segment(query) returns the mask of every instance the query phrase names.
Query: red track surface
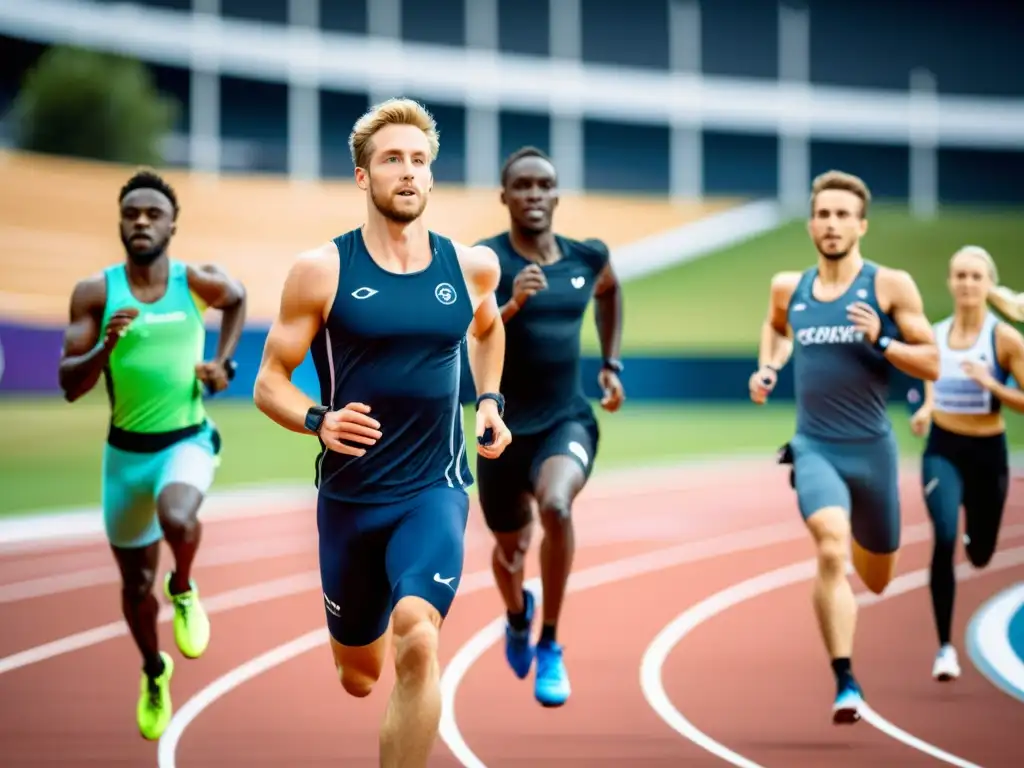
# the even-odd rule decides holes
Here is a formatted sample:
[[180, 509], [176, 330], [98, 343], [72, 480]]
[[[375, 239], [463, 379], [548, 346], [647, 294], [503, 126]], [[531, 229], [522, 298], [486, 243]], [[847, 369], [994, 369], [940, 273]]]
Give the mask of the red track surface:
[[[532, 679], [518, 682], [504, 664], [500, 644], [490, 647], [469, 669], [456, 694], [454, 714], [464, 741], [485, 765], [663, 766], [727, 764], [671, 729], [646, 702], [638, 678], [642, 655], [662, 627], [691, 605], [740, 581], [812, 556], [783, 469], [771, 466], [754, 469], [689, 469], [655, 476], [630, 487], [603, 487], [596, 479], [577, 507], [578, 553], [574, 571], [691, 543], [693, 559], [570, 594], [560, 632], [574, 691], [567, 706], [545, 710], [532, 699]], [[5, 766], [156, 766], [157, 746], [138, 737], [133, 721], [139, 670], [135, 648], [121, 629], [116, 575], [103, 541], [0, 555], [0, 762]], [[763, 766], [911, 766], [942, 763], [864, 723], [838, 729], [828, 721], [833, 683], [811, 611], [807, 581], [747, 600], [697, 627], [678, 644], [664, 665], [662, 681], [673, 705], [709, 737]], [[387, 671], [378, 690], [365, 701], [346, 697], [338, 684], [327, 648], [319, 645], [233, 689], [204, 710], [185, 730], [176, 753], [176, 766], [375, 766], [378, 723], [393, 676]], [[215, 606], [222, 592], [292, 577], [284, 595], [262, 588], [248, 594], [253, 603], [214, 611], [212, 644], [202, 660], [185, 661], [174, 647], [169, 623], [161, 625], [161, 640], [177, 661], [172, 693], [179, 711], [195, 693], [246, 661], [325, 624], [316, 569], [315, 514], [309, 508], [265, 518], [208, 522], [195, 573], [205, 601]], [[935, 644], [927, 589], [918, 588], [861, 609], [854, 665], [874, 709], [894, 724], [937, 747], [983, 766], [1017, 766], [1024, 710], [980, 676], [961, 649], [962, 679], [944, 687], [929, 679]], [[442, 634], [442, 664], [502, 610], [488, 580], [489, 540], [474, 509], [469, 531], [465, 574], [485, 587], [461, 592]], [[1024, 565], [980, 573], [959, 586], [954, 639], [961, 648], [965, 624], [982, 600], [1024, 576]], [[904, 481], [905, 544], [900, 574], [926, 567], [930, 549], [916, 476]], [[119, 635], [8, 670], [12, 654], [109, 623]], [[1024, 546], [1024, 490], [1015, 483], [999, 549]], [[76, 574], [55, 595], [20, 596], [13, 584], [60, 574]], [[750, 531], [745, 550], [710, 554], [706, 542]], [[457, 767], [460, 763], [439, 737], [432, 764]], [[87, 573], [91, 585], [68, 588]], [[529, 576], [537, 573], [535, 553], [531, 554]]]

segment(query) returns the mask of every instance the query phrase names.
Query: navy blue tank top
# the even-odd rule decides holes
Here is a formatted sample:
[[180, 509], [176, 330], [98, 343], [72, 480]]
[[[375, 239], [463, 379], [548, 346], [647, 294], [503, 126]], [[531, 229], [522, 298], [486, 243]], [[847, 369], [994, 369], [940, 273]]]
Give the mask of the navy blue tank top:
[[[550, 428], [565, 420], [592, 418], [593, 412], [583, 389], [580, 374], [580, 337], [583, 318], [599, 275], [609, 260], [608, 249], [598, 242], [584, 242], [556, 235], [562, 258], [541, 268], [547, 280], [547, 288], [530, 297], [505, 326], [506, 344], [501, 390], [506, 399], [505, 423], [514, 434], [535, 434]], [[508, 231], [481, 242], [498, 255], [502, 272], [495, 296], [500, 307], [512, 298], [515, 276], [531, 262], [513, 249]]]
[[327, 320], [310, 347], [319, 381], [322, 402], [337, 411], [350, 402], [362, 402], [371, 408], [370, 416], [380, 423], [381, 438], [360, 458], [322, 449], [317, 461], [317, 486], [322, 497], [344, 502], [383, 504], [402, 501], [436, 485], [464, 489], [474, 482], [467, 461], [459, 395], [461, 370], [461, 348], [474, 313], [453, 242], [430, 232], [432, 260], [424, 270], [406, 275], [389, 272], [378, 265], [369, 254], [359, 228], [333, 239], [341, 259], [337, 292]]
[[867, 261], [844, 295], [832, 301], [823, 301], [813, 298], [813, 286], [818, 274], [817, 266], [805, 271], [789, 302], [788, 319], [794, 336], [793, 359], [797, 417], [796, 430], [798, 434], [831, 441], [862, 440], [887, 436], [892, 429], [887, 410], [893, 366], [856, 329], [847, 314], [847, 307], [859, 301], [869, 304], [880, 315], [884, 334], [898, 339], [898, 330], [892, 319], [882, 312], [877, 300], [875, 282], [878, 266]]

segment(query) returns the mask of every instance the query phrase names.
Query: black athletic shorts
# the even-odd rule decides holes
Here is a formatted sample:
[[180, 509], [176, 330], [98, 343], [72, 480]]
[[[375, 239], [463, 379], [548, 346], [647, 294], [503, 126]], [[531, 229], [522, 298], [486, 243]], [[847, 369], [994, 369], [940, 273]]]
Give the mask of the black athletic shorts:
[[487, 525], [491, 531], [501, 533], [518, 531], [530, 522], [530, 508], [521, 501], [523, 493], [533, 494], [541, 467], [548, 458], [561, 455], [570, 456], [580, 465], [589, 480], [599, 443], [599, 427], [593, 416], [563, 421], [544, 431], [533, 434], [513, 434], [512, 441], [497, 460], [478, 457], [476, 475], [479, 499]]

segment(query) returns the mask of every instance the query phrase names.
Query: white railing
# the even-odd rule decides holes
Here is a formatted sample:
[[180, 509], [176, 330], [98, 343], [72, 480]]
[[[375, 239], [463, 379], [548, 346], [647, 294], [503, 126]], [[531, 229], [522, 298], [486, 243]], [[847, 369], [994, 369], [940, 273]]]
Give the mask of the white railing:
[[756, 133], [795, 132], [818, 138], [856, 142], [910, 143], [923, 133], [942, 146], [1024, 148], [1024, 100], [942, 95], [932, 97], [923, 106], [913, 92], [894, 92], [681, 73], [659, 72], [468, 49], [459, 49], [215, 17], [134, 5], [53, 0], [8, 0], [0, 5], [0, 30], [7, 34], [52, 43], [69, 43], [126, 54], [157, 64], [203, 69], [260, 80], [311, 85], [337, 90], [402, 93], [438, 103], [504, 108], [656, 125], [699, 125], [706, 128]]

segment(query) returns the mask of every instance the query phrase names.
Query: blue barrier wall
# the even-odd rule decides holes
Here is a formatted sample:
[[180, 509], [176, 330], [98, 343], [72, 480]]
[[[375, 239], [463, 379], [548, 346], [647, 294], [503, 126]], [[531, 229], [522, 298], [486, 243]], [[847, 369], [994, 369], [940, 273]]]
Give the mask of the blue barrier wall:
[[[622, 380], [630, 401], [736, 402], [748, 399], [747, 382], [756, 365], [756, 356], [700, 356], [626, 357]], [[15, 324], [0, 324], [0, 394], [59, 394], [57, 374], [62, 338], [62, 329], [28, 327]], [[230, 388], [219, 397], [251, 399], [267, 329], [254, 327], [245, 329], [237, 350], [238, 373]], [[312, 359], [308, 355], [292, 377], [295, 384], [312, 398], [319, 400], [318, 383]], [[600, 360], [588, 357], [583, 360], [582, 378], [585, 392], [594, 399], [600, 396], [597, 381]], [[783, 370], [773, 401], [793, 400], [793, 386], [791, 369]], [[893, 400], [904, 400], [914, 383], [900, 373], [894, 385]], [[465, 376], [462, 394], [463, 402], [473, 402], [475, 398], [472, 377]], [[217, 348], [218, 332], [211, 330], [206, 339], [206, 356], [212, 358]], [[463, 356], [464, 369], [468, 370], [468, 359], [464, 347]]]

